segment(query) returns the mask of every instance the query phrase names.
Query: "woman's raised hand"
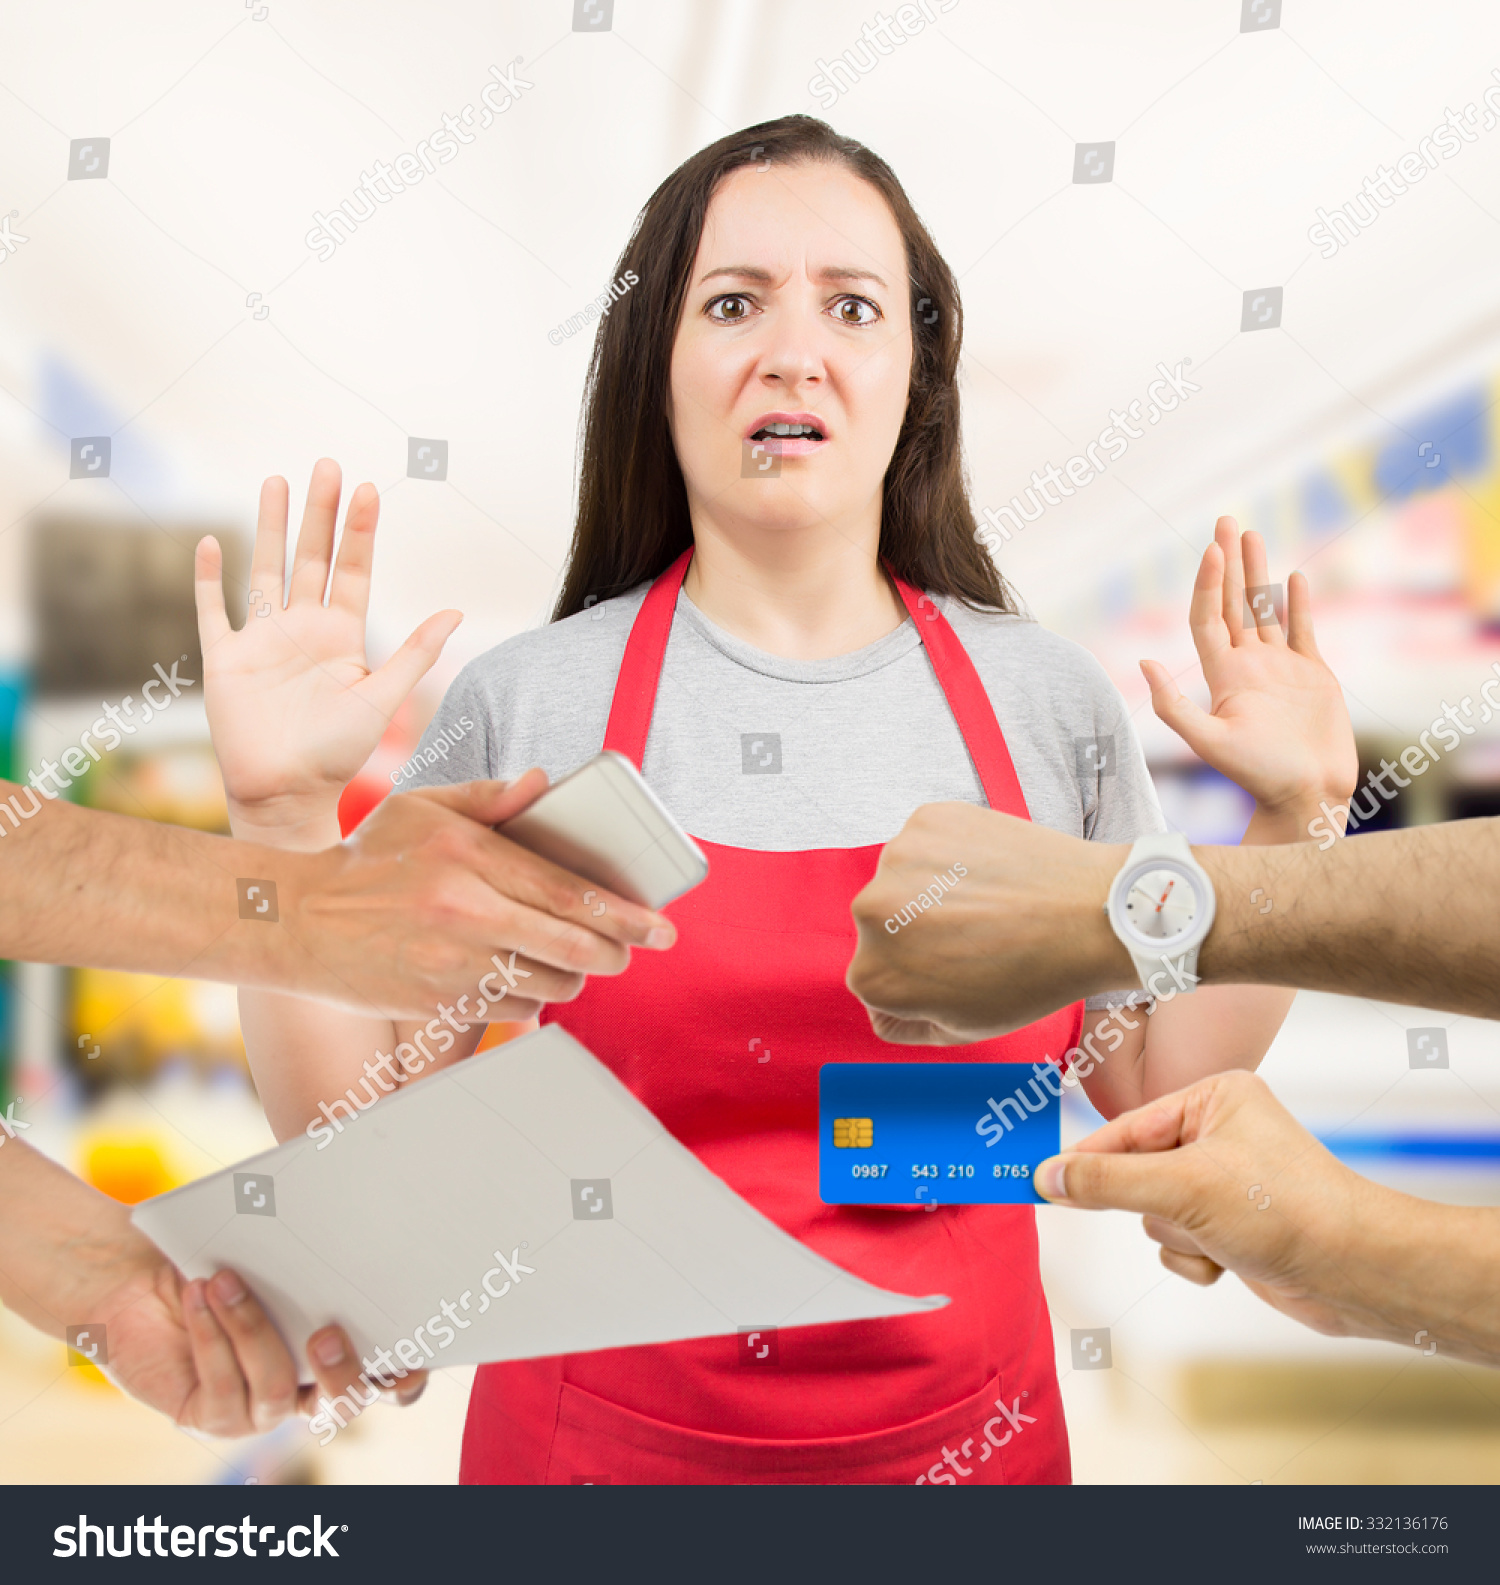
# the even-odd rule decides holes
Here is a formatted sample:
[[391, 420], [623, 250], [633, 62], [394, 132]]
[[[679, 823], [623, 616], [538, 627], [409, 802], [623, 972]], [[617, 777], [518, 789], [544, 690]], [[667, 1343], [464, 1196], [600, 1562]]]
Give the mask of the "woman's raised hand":
[[[1269, 584], [1264, 543], [1254, 531], [1241, 536], [1234, 518], [1221, 517], [1200, 565], [1191, 603], [1190, 627], [1211, 699], [1207, 712], [1183, 695], [1164, 666], [1154, 661], [1141, 661], [1157, 715], [1178, 733], [1200, 758], [1248, 791], [1266, 813], [1290, 812], [1322, 797], [1346, 800], [1359, 774], [1351, 722], [1337, 680], [1321, 656], [1315, 642], [1307, 581], [1300, 572], [1292, 572], [1286, 590], [1286, 626], [1247, 615], [1245, 591]], [[1260, 594], [1256, 615], [1272, 615], [1268, 595]]]
[[220, 546], [211, 536], [199, 542], [196, 561], [196, 594], [208, 720], [236, 832], [261, 835], [279, 829], [327, 827], [343, 789], [368, 759], [400, 704], [431, 666], [463, 617], [450, 609], [427, 618], [381, 668], [371, 671], [365, 654], [365, 630], [379, 497], [373, 485], [361, 484], [350, 497], [336, 563], [333, 558], [342, 471], [328, 458], [313, 468], [286, 604], [282, 600], [287, 545], [288, 485], [280, 476], [265, 480], [261, 491], [247, 619], [240, 632], [230, 628], [222, 590]]

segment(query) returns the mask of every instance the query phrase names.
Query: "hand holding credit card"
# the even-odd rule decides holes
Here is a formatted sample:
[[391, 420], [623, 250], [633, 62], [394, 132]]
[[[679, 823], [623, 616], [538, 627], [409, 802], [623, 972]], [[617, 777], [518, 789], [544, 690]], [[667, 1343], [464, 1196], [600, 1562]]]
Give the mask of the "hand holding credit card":
[[1034, 1167], [1060, 1150], [1060, 1083], [1053, 1068], [1042, 1078], [1029, 1063], [824, 1063], [819, 1078], [819, 1190], [822, 1203], [875, 1205], [1044, 1203], [1034, 1188]]

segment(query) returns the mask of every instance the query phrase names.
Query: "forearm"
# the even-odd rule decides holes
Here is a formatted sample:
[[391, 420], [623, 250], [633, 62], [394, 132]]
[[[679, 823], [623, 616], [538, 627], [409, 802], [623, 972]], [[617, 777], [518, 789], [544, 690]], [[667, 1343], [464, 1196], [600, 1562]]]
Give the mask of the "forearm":
[[1313, 1295], [1334, 1305], [1344, 1332], [1427, 1349], [1431, 1343], [1441, 1355], [1500, 1368], [1500, 1210], [1488, 1207], [1458, 1207], [1429, 1202], [1365, 1181], [1340, 1257], [1322, 1266], [1330, 1292]]
[[[374, 1010], [366, 1017], [269, 990], [241, 987], [238, 998], [241, 1030], [258, 1097], [278, 1141], [293, 1137], [331, 1112], [342, 1121], [353, 1109], [344, 1092], [361, 1079], [364, 1063], [395, 1049], [394, 1021]], [[231, 820], [236, 836], [260, 841], [280, 853], [312, 852], [342, 841], [335, 807], [331, 804], [308, 817], [278, 821], [269, 818], [260, 823], [231, 804]]]
[[[457, 1007], [440, 1003], [428, 1024], [354, 1015], [302, 999], [269, 992], [241, 990], [239, 1000], [241, 1029], [259, 1098], [278, 1141], [316, 1128], [318, 1138], [326, 1143], [325, 1129], [340, 1132], [357, 1113], [405, 1087], [411, 1080], [472, 1054], [487, 1026], [481, 1022], [464, 1022]], [[441, 1015], [445, 1010], [454, 1021], [451, 1025]]]
[[[238, 878], [273, 881], [285, 907], [302, 886], [306, 864], [298, 856], [182, 828], [77, 807], [56, 799], [14, 828], [0, 817], [0, 957], [245, 983], [293, 985], [313, 977], [299, 968], [285, 933], [239, 916]], [[0, 782], [0, 800], [11, 795], [12, 785]]]
[[[300, 998], [267, 991], [242, 988], [239, 993], [240, 1025], [257, 1095], [278, 1141], [294, 1137], [333, 1112], [342, 1127], [353, 1108], [345, 1092], [366, 1077], [366, 1064], [377, 1071], [381, 1053], [390, 1063], [397, 1043], [393, 1020], [377, 1015], [364, 1017]], [[382, 1074], [384, 1084], [395, 1082]], [[362, 1103], [367, 1097], [355, 1089]]]
[[1493, 901], [1500, 892], [1500, 819], [1485, 819], [1360, 836], [1323, 846], [1310, 841], [1253, 849], [1202, 848], [1194, 851], [1215, 882], [1216, 920], [1199, 957], [1205, 983], [1253, 983], [1301, 987], [1500, 1018], [1500, 915]]
[[39, 1329], [61, 1338], [66, 1327], [99, 1318], [89, 1313], [93, 1297], [114, 1288], [131, 1267], [161, 1259], [148, 1240], [130, 1225], [128, 1208], [94, 1190], [20, 1140], [8, 1139], [0, 1150], [0, 1302]]

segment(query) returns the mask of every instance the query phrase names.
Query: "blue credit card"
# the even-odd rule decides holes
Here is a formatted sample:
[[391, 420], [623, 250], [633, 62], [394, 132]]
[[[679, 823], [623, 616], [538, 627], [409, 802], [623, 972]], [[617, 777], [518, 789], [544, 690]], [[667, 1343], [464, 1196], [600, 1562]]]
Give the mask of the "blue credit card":
[[1055, 1067], [1024, 1064], [914, 1062], [910, 1063], [827, 1063], [819, 1069], [819, 1193], [824, 1204], [993, 1204], [1042, 1203], [1032, 1184], [1036, 1165], [1060, 1150], [1060, 1079]]

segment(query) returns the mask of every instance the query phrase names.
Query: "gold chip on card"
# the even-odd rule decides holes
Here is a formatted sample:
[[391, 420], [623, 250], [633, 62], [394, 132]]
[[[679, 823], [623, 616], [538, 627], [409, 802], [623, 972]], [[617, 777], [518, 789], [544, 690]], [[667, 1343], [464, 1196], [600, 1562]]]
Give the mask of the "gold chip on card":
[[868, 1148], [873, 1146], [873, 1120], [869, 1118], [834, 1118], [833, 1123], [833, 1140], [835, 1148]]

